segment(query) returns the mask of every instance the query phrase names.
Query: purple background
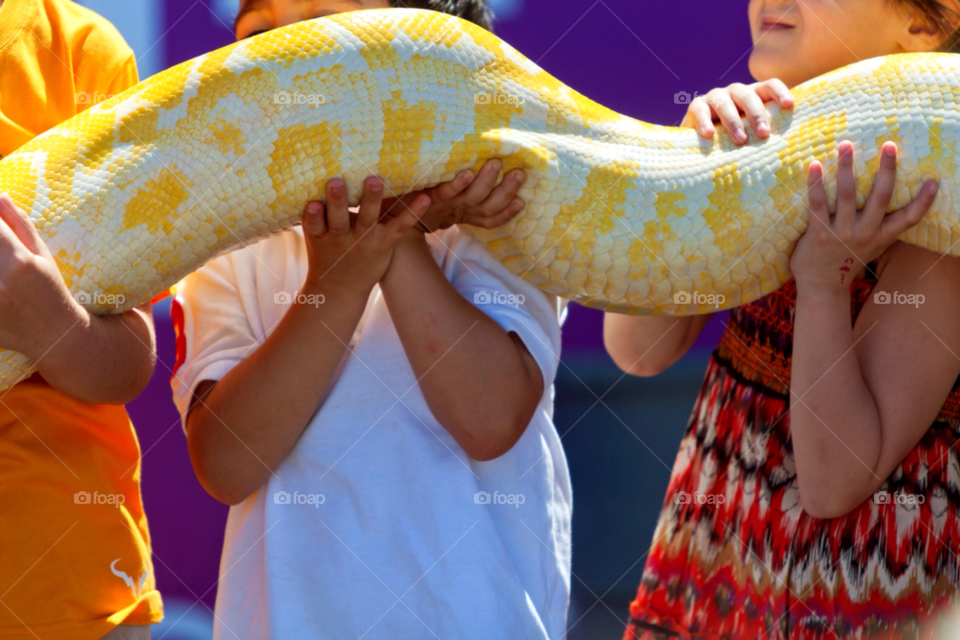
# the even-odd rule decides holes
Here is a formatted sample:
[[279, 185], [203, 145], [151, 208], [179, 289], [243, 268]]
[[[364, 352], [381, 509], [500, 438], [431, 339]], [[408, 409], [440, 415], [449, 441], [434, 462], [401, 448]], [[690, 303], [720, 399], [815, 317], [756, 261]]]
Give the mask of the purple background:
[[[497, 23], [496, 32], [553, 75], [590, 98], [626, 115], [657, 124], [678, 125], [686, 109], [673, 96], [682, 90], [691, 94], [736, 81], [751, 81], [746, 65], [750, 44], [745, 2], [638, 2], [634, 0], [525, 0], [511, 20]], [[208, 608], [213, 606], [226, 508], [209, 497], [199, 485], [192, 472], [179, 419], [170, 399], [169, 382], [174, 340], [166, 303], [155, 307], [160, 361], [149, 388], [128, 407], [139, 434], [143, 453], [143, 493], [153, 540], [157, 581], [165, 598], [201, 599]], [[234, 41], [232, 31], [200, 0], [166, 0], [162, 47], [166, 67]], [[587, 356], [602, 360], [602, 314], [574, 306], [564, 330], [564, 359]], [[722, 327], [718, 317], [703, 334], [696, 348], [702, 352], [714, 347]]]

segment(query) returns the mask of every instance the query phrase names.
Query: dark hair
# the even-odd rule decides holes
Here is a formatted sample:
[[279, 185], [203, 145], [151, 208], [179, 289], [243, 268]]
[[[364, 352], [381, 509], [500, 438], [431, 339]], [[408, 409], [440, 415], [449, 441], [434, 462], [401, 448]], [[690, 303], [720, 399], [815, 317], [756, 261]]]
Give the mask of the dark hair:
[[960, 15], [954, 10], [946, 6], [939, 0], [892, 0], [895, 4], [909, 11], [917, 11], [933, 25], [937, 28], [940, 34], [944, 37], [939, 50], [945, 52], [960, 53], [960, 29], [957, 25], [957, 19]]
[[493, 15], [485, 0], [389, 0], [392, 7], [401, 8], [405, 7], [432, 10], [456, 16], [472, 22], [492, 32], [492, 23]]

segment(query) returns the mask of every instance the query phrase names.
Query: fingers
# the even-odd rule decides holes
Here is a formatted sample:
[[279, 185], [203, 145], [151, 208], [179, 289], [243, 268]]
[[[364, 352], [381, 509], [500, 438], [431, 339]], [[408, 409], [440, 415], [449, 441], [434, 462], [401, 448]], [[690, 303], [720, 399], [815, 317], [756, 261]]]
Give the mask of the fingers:
[[502, 165], [502, 161], [497, 158], [492, 158], [486, 162], [470, 185], [460, 195], [458, 200], [463, 206], [474, 207], [482, 203], [490, 192], [494, 187], [499, 176]]
[[517, 195], [526, 178], [525, 174], [522, 170], [516, 169], [507, 173], [504, 178], [475, 209], [467, 214], [471, 217], [493, 216], [508, 208], [515, 208], [514, 214], [519, 212], [524, 203]]
[[13, 210], [17, 207], [6, 193], [0, 195], [0, 258], [4, 259], [12, 256], [17, 249], [22, 243], [8, 220], [12, 220], [16, 215]]
[[770, 134], [769, 115], [763, 101], [754, 88], [741, 84], [735, 84], [730, 87], [731, 96], [736, 104], [744, 111], [754, 130], [760, 138], [767, 138]]
[[718, 116], [721, 122], [733, 141], [738, 144], [742, 144], [746, 142], [748, 138], [743, 126], [738, 108], [728, 91], [723, 89], [715, 89], [707, 94], [706, 101], [713, 109]]
[[36, 255], [41, 252], [42, 241], [32, 222], [26, 215], [12, 200], [6, 193], [0, 195], [0, 218], [5, 222], [7, 226], [27, 249]]
[[471, 184], [474, 178], [474, 173], [469, 170], [465, 170], [456, 175], [453, 180], [443, 183], [430, 190], [431, 199], [435, 202], [444, 202], [452, 199], [456, 197]]
[[907, 206], [885, 217], [881, 225], [880, 232], [882, 237], [888, 242], [892, 242], [900, 234], [917, 224], [927, 212], [933, 203], [939, 188], [938, 182], [929, 181], [923, 186], [918, 196]]
[[882, 146], [880, 164], [873, 188], [867, 200], [863, 214], [863, 220], [872, 229], [876, 229], [886, 214], [895, 189], [897, 162], [897, 148], [895, 143], [889, 141]]
[[828, 230], [830, 226], [830, 219], [823, 179], [823, 168], [821, 162], [813, 161], [810, 165], [808, 171], [808, 205], [810, 213], [810, 219], [808, 225], [808, 230], [817, 233]]
[[376, 224], [380, 215], [383, 198], [384, 186], [382, 181], [377, 177], [371, 176], [365, 180], [358, 213], [355, 230], [361, 236]]
[[702, 137], [711, 138], [715, 135], [714, 120], [719, 119], [735, 144], [745, 144], [749, 139], [741, 118], [741, 111], [760, 138], [766, 138], [771, 134], [770, 119], [765, 102], [774, 101], [782, 108], [791, 108], [795, 103], [787, 86], [780, 80], [772, 79], [748, 86], [740, 83], [735, 83], [726, 88], [712, 90], [705, 96], [694, 99], [690, 105], [681, 126], [694, 127]]
[[306, 205], [302, 226], [304, 233], [317, 238], [326, 232], [326, 225], [323, 204], [318, 201], [312, 201]]
[[510, 221], [520, 213], [525, 205], [522, 199], [516, 198], [506, 207], [496, 214], [489, 216], [479, 216], [471, 214], [466, 215], [461, 222], [467, 224], [483, 228], [492, 229], [502, 225]]
[[336, 177], [328, 182], [326, 188], [326, 226], [330, 233], [337, 235], [346, 235], [351, 228], [346, 185], [345, 181]]
[[769, 80], [754, 84], [753, 87], [757, 94], [764, 102], [773, 101], [782, 108], [792, 108], [794, 105], [794, 100], [792, 94], [787, 86], [780, 80], [775, 78]]
[[841, 231], [850, 231], [856, 219], [857, 208], [856, 195], [856, 182], [853, 163], [854, 159], [852, 142], [842, 142], [838, 147], [837, 188], [837, 198], [835, 223]]
[[429, 207], [432, 199], [426, 194], [420, 194], [406, 207], [394, 217], [390, 218], [383, 226], [382, 232], [392, 241], [396, 241], [407, 231], [415, 226], [424, 215]]
[[713, 121], [713, 110], [707, 102], [705, 97], [698, 97], [692, 101], [688, 109], [687, 113], [681, 126], [685, 126], [695, 128], [700, 136], [705, 138], [712, 139], [716, 133]]

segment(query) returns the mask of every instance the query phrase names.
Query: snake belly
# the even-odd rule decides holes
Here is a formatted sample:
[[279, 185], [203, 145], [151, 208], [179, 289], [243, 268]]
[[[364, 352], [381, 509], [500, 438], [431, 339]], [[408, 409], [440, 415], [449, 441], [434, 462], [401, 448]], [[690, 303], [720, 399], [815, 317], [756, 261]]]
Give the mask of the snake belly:
[[[354, 205], [366, 175], [380, 175], [390, 193], [400, 194], [436, 185], [495, 156], [504, 158], [504, 171], [521, 166], [529, 176], [519, 195], [528, 203], [520, 217], [494, 230], [464, 227], [512, 272], [553, 294], [609, 312], [676, 315], [707, 313], [756, 300], [790, 279], [789, 255], [806, 226], [806, 167], [814, 158], [823, 161], [831, 207], [835, 199], [835, 148], [842, 139], [855, 143], [859, 205], [870, 191], [883, 141], [896, 141], [901, 151], [893, 209], [907, 205], [927, 179], [940, 179], [941, 187], [931, 211], [902, 240], [945, 254], [958, 255], [960, 220], [955, 212], [960, 55], [906, 54], [863, 61], [797, 86], [793, 110], [771, 108], [773, 135], [738, 148], [723, 132], [710, 142], [689, 129], [656, 126], [618, 114], [571, 90], [493, 34], [459, 18], [424, 10], [390, 9], [342, 13], [273, 30], [177, 65], [39, 135], [0, 162], [0, 188], [29, 214], [49, 247], [72, 294], [94, 314], [119, 313], [147, 301], [217, 255], [297, 224], [307, 201], [321, 196], [328, 178], [344, 177]], [[0, 352], [0, 388], [8, 388], [34, 370], [29, 358], [5, 349]]]

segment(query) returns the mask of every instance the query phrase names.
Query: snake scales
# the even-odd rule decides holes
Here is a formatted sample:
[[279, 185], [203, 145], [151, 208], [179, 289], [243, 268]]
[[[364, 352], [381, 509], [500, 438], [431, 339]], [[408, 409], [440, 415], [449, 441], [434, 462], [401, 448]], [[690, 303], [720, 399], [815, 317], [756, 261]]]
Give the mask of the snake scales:
[[[902, 240], [942, 253], [960, 254], [960, 218], [952, 205], [960, 185], [955, 153], [960, 132], [960, 55], [911, 54], [866, 60], [796, 87], [794, 110], [772, 108], [772, 137], [737, 148], [724, 133], [714, 141], [701, 140], [693, 130], [654, 126], [614, 113], [571, 90], [489, 32], [455, 17], [418, 10], [372, 10], [340, 14], [271, 31], [175, 66], [43, 133], [0, 162], [0, 188], [30, 215], [50, 248], [72, 293], [93, 313], [117, 313], [149, 300], [217, 254], [296, 224], [308, 199], [319, 197], [328, 178], [344, 177], [354, 202], [366, 175], [378, 174], [395, 194], [433, 186], [496, 155], [505, 159], [505, 169], [524, 167], [529, 178], [519, 194], [529, 204], [515, 221], [494, 230], [466, 229], [509, 269], [547, 291], [593, 307], [619, 312], [669, 314], [703, 313], [756, 300], [791, 278], [788, 255], [806, 227], [805, 168], [811, 159], [825, 160], [828, 194], [833, 198], [835, 147], [844, 138], [854, 141], [860, 204], [872, 185], [883, 140], [896, 141], [902, 151], [893, 207], [905, 206], [928, 177], [942, 180], [934, 207]], [[26, 356], [0, 349], [0, 387], [7, 388], [33, 369]]]

